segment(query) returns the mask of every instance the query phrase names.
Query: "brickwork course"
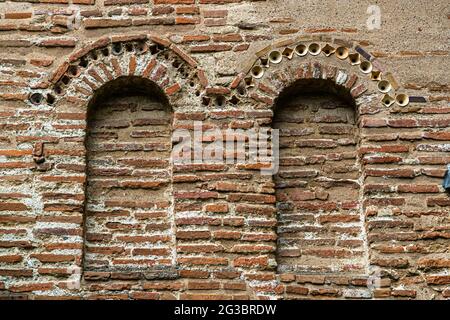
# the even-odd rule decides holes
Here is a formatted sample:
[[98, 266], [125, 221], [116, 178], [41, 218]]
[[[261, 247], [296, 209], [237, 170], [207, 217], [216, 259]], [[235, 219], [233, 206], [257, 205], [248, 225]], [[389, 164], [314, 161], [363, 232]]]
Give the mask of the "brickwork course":
[[[450, 196], [442, 184], [450, 159], [450, 89], [448, 37], [450, 10], [447, 0], [390, 1], [202, 0], [0, 0], [0, 298], [5, 299], [434, 299], [450, 299]], [[175, 143], [171, 133], [177, 129], [193, 130], [195, 120], [220, 130], [271, 128], [280, 130], [280, 171], [273, 176], [261, 174], [259, 166], [233, 163], [174, 164], [169, 157]], [[381, 8], [381, 28], [370, 29], [371, 4]]]

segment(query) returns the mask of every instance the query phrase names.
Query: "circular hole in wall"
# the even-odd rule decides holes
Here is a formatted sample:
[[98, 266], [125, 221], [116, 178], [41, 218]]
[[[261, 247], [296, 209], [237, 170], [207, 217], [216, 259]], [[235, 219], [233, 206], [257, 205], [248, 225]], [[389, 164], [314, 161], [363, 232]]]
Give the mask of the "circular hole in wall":
[[41, 104], [43, 100], [43, 98], [42, 94], [38, 93], [34, 93], [30, 95], [29, 99], [32, 104], [37, 105]]
[[147, 51], [147, 45], [143, 42], [137, 42], [135, 45], [135, 49], [137, 53], [143, 53]]
[[319, 44], [317, 43], [313, 43], [311, 44], [310, 44], [308, 48], [310, 53], [312, 54], [310, 55], [318, 55], [320, 52], [321, 48]]
[[372, 67], [370, 62], [366, 61], [365, 61], [361, 64], [360, 68], [363, 73], [370, 73], [372, 71]]
[[71, 65], [68, 69], [68, 71], [69, 75], [73, 76], [77, 76], [79, 73], [79, 68], [77, 66], [73, 65]]
[[237, 87], [237, 91], [239, 95], [244, 96], [246, 94], [246, 90], [244, 85], [240, 84], [242, 85], [240, 85]]
[[386, 93], [390, 91], [392, 87], [390, 83], [386, 80], [383, 80], [378, 83], [378, 87], [379, 91], [384, 92], [382, 93]]
[[108, 56], [109, 56], [109, 49], [107, 48], [103, 48], [101, 51], [104, 57], [105, 55], [105, 57]]
[[121, 43], [114, 43], [112, 47], [112, 53], [115, 55], [120, 55], [122, 52], [123, 48]]
[[224, 106], [226, 101], [225, 97], [221, 95], [220, 95], [216, 97], [216, 105], [220, 107]]

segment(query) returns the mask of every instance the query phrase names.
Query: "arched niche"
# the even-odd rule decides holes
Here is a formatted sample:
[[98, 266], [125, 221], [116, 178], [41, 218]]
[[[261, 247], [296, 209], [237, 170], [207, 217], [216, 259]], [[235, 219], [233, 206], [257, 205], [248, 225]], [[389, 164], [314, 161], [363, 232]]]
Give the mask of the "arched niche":
[[171, 149], [172, 112], [166, 95], [154, 82], [146, 78], [131, 76], [124, 76], [109, 82], [98, 89], [88, 105], [87, 132], [85, 140], [86, 156], [85, 226], [83, 270], [88, 271], [104, 271], [108, 272], [160, 270], [170, 268], [175, 260], [175, 238], [173, 230], [173, 210], [170, 156]]
[[300, 79], [282, 91], [275, 101], [272, 128], [280, 130], [280, 170], [274, 177], [276, 188], [278, 233], [277, 254], [278, 273], [311, 273], [315, 274], [332, 273], [363, 273], [365, 268], [365, 233], [361, 193], [363, 169], [358, 154], [359, 140], [358, 112], [353, 98], [348, 90], [332, 81], [323, 79]]

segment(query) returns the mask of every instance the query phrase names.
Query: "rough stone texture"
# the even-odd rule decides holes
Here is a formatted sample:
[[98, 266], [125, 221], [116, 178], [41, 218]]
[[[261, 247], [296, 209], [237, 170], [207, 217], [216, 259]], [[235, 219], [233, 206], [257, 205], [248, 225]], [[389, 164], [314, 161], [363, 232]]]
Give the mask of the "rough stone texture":
[[[448, 6], [446, 1], [379, 1], [383, 22], [381, 30], [366, 30], [367, 1], [303, 1], [185, 0], [115, 1], [77, 0], [71, 5], [47, 1], [0, 3], [0, 220], [0, 297], [8, 299], [396, 299], [450, 299], [449, 196], [441, 186], [447, 163], [450, 137], [448, 55]], [[166, 163], [170, 140], [165, 131], [193, 128], [194, 121], [221, 128], [294, 128], [280, 140], [288, 145], [280, 151], [295, 156], [295, 171], [312, 174], [298, 178], [262, 176], [254, 167], [231, 164], [174, 165]], [[343, 46], [372, 63], [392, 85], [391, 96], [402, 93], [417, 97], [408, 106], [384, 105], [376, 82], [346, 60], [324, 54], [289, 57], [290, 48], [313, 43], [335, 47]], [[297, 212], [304, 234], [298, 234], [299, 245], [286, 259], [285, 204], [289, 198], [304, 204]], [[273, 48], [286, 55], [280, 64], [269, 63], [261, 79], [251, 78], [252, 66], [264, 63]], [[308, 98], [300, 93], [307, 88], [327, 83]], [[309, 118], [304, 124], [288, 122], [297, 117]], [[303, 267], [286, 270], [285, 264], [298, 266], [299, 261]], [[298, 135], [309, 129], [315, 130], [310, 136]], [[305, 107], [291, 110], [299, 101]], [[292, 181], [299, 186], [279, 186]], [[78, 5], [79, 15], [71, 15]], [[328, 122], [345, 118], [347, 122]]]

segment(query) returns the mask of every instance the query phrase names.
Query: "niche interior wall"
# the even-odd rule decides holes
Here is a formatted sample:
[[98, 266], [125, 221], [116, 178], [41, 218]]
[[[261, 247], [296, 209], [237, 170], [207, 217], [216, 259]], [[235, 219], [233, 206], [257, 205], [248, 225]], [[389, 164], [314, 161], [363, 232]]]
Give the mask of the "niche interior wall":
[[[74, 1], [69, 4], [47, 1], [0, 2], [0, 263], [0, 299], [448, 299], [450, 295], [450, 268], [449, 237], [450, 197], [442, 185], [450, 159], [450, 131], [448, 33], [449, 8], [446, 1], [417, 1], [408, 5], [377, 0], [380, 25], [374, 25], [369, 1], [323, 1], [317, 2], [220, 0]], [[177, 128], [191, 132], [199, 120], [204, 128], [237, 129], [280, 129], [280, 170], [273, 176], [261, 174], [260, 167], [235, 163], [176, 164], [170, 160], [170, 152], [178, 143], [171, 135]]]

